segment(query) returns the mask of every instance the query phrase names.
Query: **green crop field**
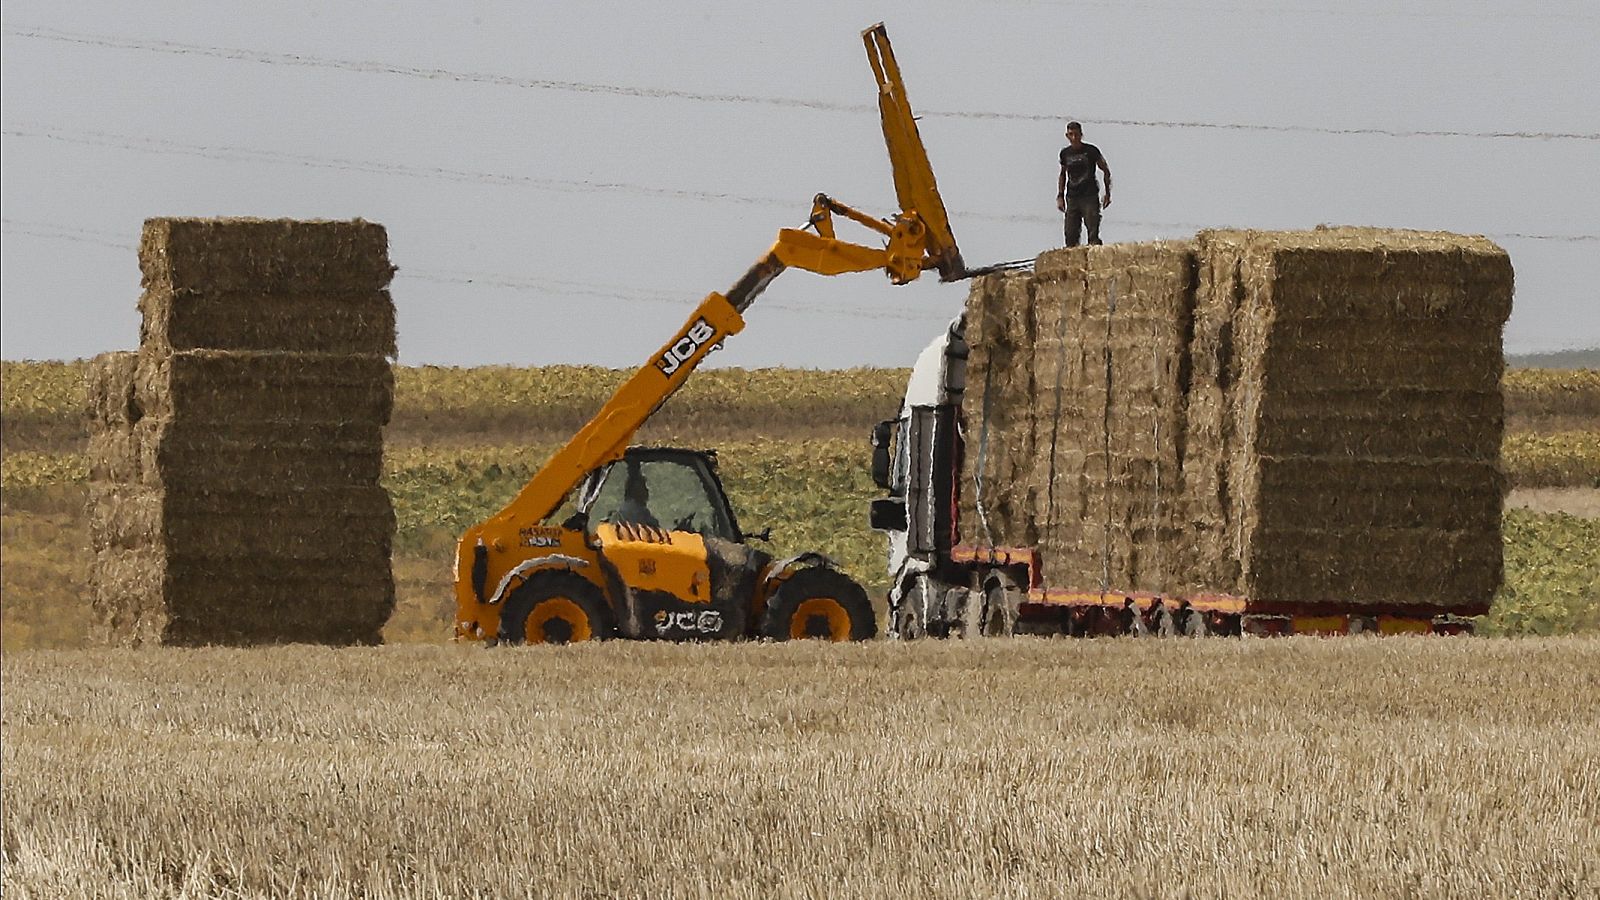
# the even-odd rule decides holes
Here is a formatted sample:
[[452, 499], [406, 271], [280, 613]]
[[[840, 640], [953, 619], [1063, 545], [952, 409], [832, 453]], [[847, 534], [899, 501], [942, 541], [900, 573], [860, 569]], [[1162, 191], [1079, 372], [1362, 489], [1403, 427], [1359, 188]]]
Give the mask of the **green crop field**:
[[[394, 565], [400, 604], [385, 636], [395, 641], [435, 641], [445, 637], [452, 606], [449, 569], [455, 534], [507, 502], [565, 436], [596, 409], [625, 373], [595, 368], [397, 368], [395, 417], [386, 433], [385, 483], [399, 518]], [[718, 449], [722, 472], [741, 524], [750, 532], [771, 526], [776, 551], [820, 550], [836, 559], [876, 594], [884, 589], [884, 540], [866, 526], [865, 506], [878, 492], [869, 479], [866, 434], [873, 422], [893, 414], [907, 372], [898, 368], [841, 371], [711, 370], [697, 378], [662, 410], [644, 438]], [[77, 646], [87, 626], [86, 579], [84, 364], [6, 362], [0, 370], [0, 442], [0, 515], [6, 563], [0, 573], [5, 648]], [[1505, 519], [1506, 585], [1482, 630], [1494, 634], [1545, 634], [1600, 630], [1600, 520], [1556, 510], [1509, 509]], [[1600, 372], [1511, 369], [1504, 380], [1509, 424], [1502, 462], [1513, 487], [1600, 491]]]

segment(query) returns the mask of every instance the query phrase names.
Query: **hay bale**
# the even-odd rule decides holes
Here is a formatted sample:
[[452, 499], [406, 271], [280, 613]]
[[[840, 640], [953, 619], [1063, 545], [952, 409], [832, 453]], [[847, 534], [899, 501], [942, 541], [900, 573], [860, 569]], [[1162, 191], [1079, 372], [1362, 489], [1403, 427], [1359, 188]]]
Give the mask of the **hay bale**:
[[227, 293], [193, 290], [175, 292], [151, 289], [144, 292], [139, 304], [142, 315], [141, 347], [159, 354], [188, 350], [277, 351], [392, 356], [396, 353], [395, 310], [387, 290], [335, 292], [322, 291], [298, 293]]
[[91, 427], [106, 429], [130, 426], [143, 417], [143, 410], [138, 406], [134, 389], [139, 357], [138, 353], [129, 351], [117, 351], [98, 355], [89, 361], [87, 368], [87, 410]]
[[1323, 603], [1404, 605], [1467, 612], [1485, 610], [1500, 580], [1500, 478], [1497, 462], [1503, 427], [1501, 331], [1511, 305], [1512, 273], [1506, 254], [1485, 239], [1429, 233], [1352, 228], [1238, 236], [1246, 277], [1245, 323], [1238, 346], [1242, 400], [1235, 408], [1237, 484], [1232, 517], [1243, 592], [1265, 608]]
[[387, 424], [393, 405], [393, 372], [383, 356], [280, 352], [243, 352], [200, 350], [141, 357], [135, 395], [148, 415], [192, 422], [233, 426], [262, 421], [285, 421], [320, 424], [356, 422], [378, 425]]
[[279, 294], [374, 293], [387, 287], [395, 269], [388, 261], [386, 230], [379, 224], [362, 221], [308, 221], [237, 218], [154, 218], [146, 220], [138, 253], [144, 289], [168, 295], [193, 292], [210, 296]]
[[103, 549], [96, 552], [89, 580], [90, 603], [94, 619], [91, 636], [97, 643], [115, 646], [152, 646], [161, 643], [170, 619], [165, 604], [160, 602], [164, 588], [164, 570], [159, 564], [159, 552], [152, 550]]
[[88, 451], [91, 479], [159, 487], [170, 485], [187, 489], [273, 489], [286, 484], [312, 486], [349, 486], [376, 485], [381, 477], [383, 461], [382, 426], [368, 422], [307, 423], [288, 421], [239, 422], [219, 430], [214, 423], [146, 417], [128, 430], [91, 432]]
[[278, 561], [228, 561], [176, 557], [158, 549], [112, 549], [97, 554], [92, 596], [101, 642], [122, 646], [161, 645], [195, 646], [217, 644], [245, 646], [297, 642], [339, 645], [380, 643], [382, 628], [394, 607], [394, 589], [388, 558], [301, 561], [288, 568]]
[[395, 603], [390, 553], [396, 522], [388, 494], [381, 487], [382, 431], [393, 405], [394, 310], [386, 289], [391, 273], [383, 227], [363, 222], [155, 219], [147, 222], [139, 253], [145, 288], [140, 353], [105, 356], [90, 367], [90, 541], [97, 554], [90, 590], [103, 638], [116, 644], [244, 644], [284, 642], [375, 643]]
[[1088, 590], [1114, 583], [1128, 590], [1159, 590], [1168, 585], [1176, 562], [1165, 546], [1177, 528], [1183, 404], [1194, 276], [1194, 252], [1189, 242], [1156, 242], [1061, 250], [1043, 254], [1035, 264], [1035, 315], [1039, 323], [1034, 361], [1037, 451], [1031, 473], [1043, 501], [1032, 510], [1050, 578], [1067, 580], [1059, 586]]
[[197, 559], [269, 560], [291, 565], [308, 560], [363, 558], [374, 554], [387, 560], [395, 531], [395, 518], [388, 494], [380, 487], [300, 487], [263, 492], [247, 490], [171, 490], [138, 486], [91, 484], [90, 542], [96, 549], [162, 547], [172, 556]]

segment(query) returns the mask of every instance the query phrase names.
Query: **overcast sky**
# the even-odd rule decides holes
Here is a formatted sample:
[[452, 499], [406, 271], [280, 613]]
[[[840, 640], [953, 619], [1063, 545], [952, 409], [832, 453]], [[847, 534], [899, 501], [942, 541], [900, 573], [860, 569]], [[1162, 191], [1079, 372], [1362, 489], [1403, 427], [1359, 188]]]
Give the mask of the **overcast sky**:
[[[1030, 257], [1061, 242], [1054, 198], [1062, 123], [1077, 117], [1116, 173], [1103, 236], [1114, 241], [1190, 236], [1200, 227], [1302, 228], [1330, 222], [1486, 233], [1510, 251], [1518, 283], [1506, 349], [1522, 352], [1600, 345], [1600, 1], [1168, 0], [1045, 2], [576, 3], [50, 2], [5, 1], [0, 75], [3, 248], [0, 257], [0, 353], [5, 359], [82, 357], [138, 345], [136, 243], [143, 218], [164, 215], [366, 218], [389, 228], [402, 363], [640, 365], [709, 290], [725, 290], [768, 248], [779, 227], [802, 225], [818, 190], [878, 215], [896, 210], [860, 29], [885, 20], [968, 265]], [[826, 278], [792, 270], [772, 284], [715, 365], [905, 365], [965, 300], [965, 285], [923, 281], [896, 289], [877, 273]]]

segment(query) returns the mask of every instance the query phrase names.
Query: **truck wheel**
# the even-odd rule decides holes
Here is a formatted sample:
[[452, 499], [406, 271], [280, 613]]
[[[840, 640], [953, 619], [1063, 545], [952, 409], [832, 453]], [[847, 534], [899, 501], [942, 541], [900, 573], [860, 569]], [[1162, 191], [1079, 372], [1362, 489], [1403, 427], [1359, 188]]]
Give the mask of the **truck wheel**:
[[868, 640], [875, 636], [877, 628], [876, 618], [864, 589], [845, 574], [831, 568], [817, 567], [803, 570], [792, 576], [778, 588], [776, 595], [768, 604], [762, 628], [763, 636], [776, 641], [812, 638], [819, 638], [836, 642]]
[[573, 573], [563, 571], [535, 575], [514, 591], [507, 600], [500, 620], [499, 639], [508, 644], [576, 643], [581, 641], [602, 640], [611, 636], [610, 618], [603, 596], [593, 584]]
[[901, 640], [907, 641], [918, 640], [926, 636], [926, 632], [921, 621], [920, 613], [903, 603], [901, 608], [891, 611], [891, 617], [890, 628], [893, 635]]
[[928, 604], [927, 592], [929, 588], [927, 575], [918, 573], [906, 578], [898, 603], [889, 609], [889, 629], [894, 636], [902, 640], [917, 640], [927, 636], [926, 612]]

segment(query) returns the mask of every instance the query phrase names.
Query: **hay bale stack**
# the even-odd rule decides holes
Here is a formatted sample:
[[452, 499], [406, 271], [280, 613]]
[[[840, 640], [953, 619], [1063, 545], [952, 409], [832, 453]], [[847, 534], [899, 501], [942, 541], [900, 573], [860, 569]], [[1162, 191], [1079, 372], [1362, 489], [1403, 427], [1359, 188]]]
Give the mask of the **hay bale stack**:
[[1505, 252], [1485, 239], [1435, 233], [1347, 228], [1276, 234], [1233, 234], [1222, 238], [1237, 256], [1245, 301], [1236, 316], [1235, 448], [1230, 466], [1237, 485], [1232, 516], [1242, 592], [1265, 606], [1326, 603], [1486, 610], [1501, 577], [1501, 478], [1497, 466], [1503, 426], [1501, 331], [1510, 311], [1514, 275]]
[[1039, 538], [1032, 513], [1037, 504], [1037, 484], [1033, 481], [1036, 411], [1018, 398], [1034, 397], [1033, 371], [1035, 336], [1033, 285], [1030, 281], [1001, 273], [976, 278], [972, 287], [966, 333], [972, 352], [968, 359], [964, 405], [975, 413], [964, 456], [966, 489], [961, 492], [961, 518], [973, 540], [998, 545], [1030, 545]]
[[[1039, 546], [1052, 588], [1245, 595], [1258, 611], [1370, 605], [1470, 612], [1484, 609], [1500, 579], [1501, 330], [1508, 315], [1513, 276], [1505, 252], [1482, 238], [1373, 229], [1322, 229], [1293, 233], [1207, 231], [1194, 240], [1055, 251], [1039, 256], [1033, 272], [991, 277], [968, 297], [968, 432], [1026, 433], [986, 466], [985, 511], [995, 542]], [[964, 504], [978, 472], [969, 442], [963, 484]], [[970, 517], [964, 513], [963, 539], [984, 542]]]
[[140, 351], [101, 356], [90, 368], [91, 541], [96, 553], [93, 600], [107, 640], [119, 644], [376, 643], [395, 603], [390, 554], [396, 519], [381, 485], [382, 433], [393, 404], [394, 315], [386, 287], [391, 273], [383, 228], [369, 223], [159, 219], [147, 221], [140, 252], [145, 287]]
[[[1185, 241], [1078, 248], [1042, 254], [1032, 272], [990, 276], [969, 297], [967, 410], [979, 433], [990, 434], [983, 472], [987, 484], [982, 506], [996, 543], [1038, 546], [1044, 553], [1046, 573], [1056, 587], [1097, 591], [1105, 582], [1131, 590], [1168, 590], [1178, 561], [1165, 551], [1181, 527], [1179, 479], [1183, 396], [1194, 263], [1191, 248]], [[965, 458], [968, 485], [979, 470], [970, 446]], [[963, 494], [973, 515], [980, 504]]]
[[1068, 249], [1045, 254], [1036, 263], [1037, 296], [1040, 327], [1035, 363], [1040, 454], [1036, 455], [1035, 479], [1045, 487], [1040, 532], [1048, 573], [1071, 573], [1063, 587], [1088, 590], [1115, 583], [1125, 590], [1165, 591], [1175, 562], [1167, 551], [1177, 527], [1182, 372], [1193, 279], [1192, 252], [1185, 241]]

